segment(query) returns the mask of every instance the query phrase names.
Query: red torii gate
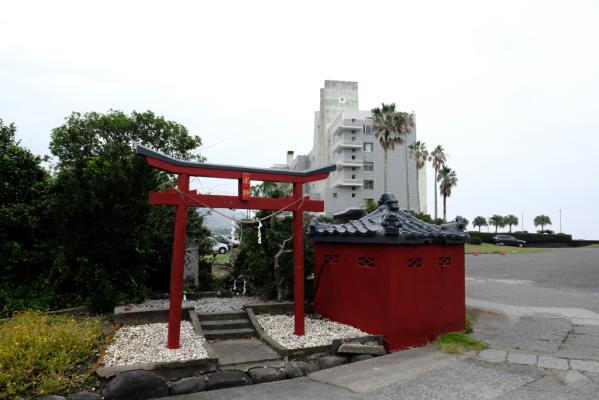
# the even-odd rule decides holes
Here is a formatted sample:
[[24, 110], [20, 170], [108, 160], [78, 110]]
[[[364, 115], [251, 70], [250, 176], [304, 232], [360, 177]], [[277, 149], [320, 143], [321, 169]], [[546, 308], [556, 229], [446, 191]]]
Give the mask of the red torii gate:
[[[243, 167], [192, 162], [175, 159], [140, 145], [136, 149], [137, 154], [144, 157], [149, 166], [171, 173], [178, 174], [177, 187], [166, 192], [150, 192], [148, 201], [154, 205], [177, 205], [171, 268], [170, 297], [168, 332], [168, 349], [176, 349], [180, 347], [180, 330], [187, 215], [187, 207], [200, 207], [242, 209], [280, 210], [293, 211], [294, 294], [294, 334], [302, 337], [305, 333], [304, 324], [304, 244], [303, 211], [324, 212], [324, 201], [310, 200], [308, 196], [303, 196], [302, 185], [306, 183], [326, 179], [331, 171], [336, 169], [335, 165], [307, 171], [292, 171], [276, 169]], [[234, 179], [238, 179], [238, 196], [214, 195], [204, 195], [189, 189], [190, 176]], [[250, 196], [250, 180], [293, 183], [293, 195], [282, 198], [258, 198]]]

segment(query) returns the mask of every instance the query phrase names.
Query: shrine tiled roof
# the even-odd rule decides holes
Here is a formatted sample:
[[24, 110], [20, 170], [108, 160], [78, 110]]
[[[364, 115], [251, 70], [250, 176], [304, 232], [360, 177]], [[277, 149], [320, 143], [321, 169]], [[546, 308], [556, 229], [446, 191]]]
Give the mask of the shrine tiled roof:
[[378, 203], [378, 208], [360, 219], [341, 224], [311, 223], [309, 229], [309, 233], [313, 241], [318, 242], [374, 243], [395, 244], [413, 244], [440, 243], [459, 244], [467, 242], [469, 238], [468, 233], [464, 231], [465, 226], [463, 218], [458, 216], [453, 222], [441, 225], [430, 224], [415, 218], [412, 214], [399, 209], [397, 200], [391, 193], [384, 193]]

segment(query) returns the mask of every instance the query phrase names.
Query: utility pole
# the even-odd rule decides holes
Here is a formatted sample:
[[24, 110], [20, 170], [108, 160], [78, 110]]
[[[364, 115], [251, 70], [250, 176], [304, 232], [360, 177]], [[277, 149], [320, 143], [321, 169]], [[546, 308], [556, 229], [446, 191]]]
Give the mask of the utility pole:
[[562, 221], [561, 208], [559, 211], [559, 227], [560, 231], [558, 232], [562, 233]]

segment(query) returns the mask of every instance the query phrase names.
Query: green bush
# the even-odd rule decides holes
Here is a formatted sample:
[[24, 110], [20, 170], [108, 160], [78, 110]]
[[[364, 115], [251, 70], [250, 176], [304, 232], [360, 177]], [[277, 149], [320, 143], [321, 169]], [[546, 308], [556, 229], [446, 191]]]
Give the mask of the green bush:
[[77, 321], [70, 317], [62, 316], [50, 316], [41, 312], [27, 311], [16, 315], [0, 325], [0, 399], [7, 399], [25, 395], [42, 396], [48, 394], [62, 393], [79, 387], [87, 380], [91, 378], [91, 361], [98, 351], [101, 340], [101, 320], [94, 318]]
[[492, 237], [498, 234], [506, 234], [511, 235], [519, 239], [524, 240], [528, 243], [540, 243], [563, 242], [572, 242], [572, 236], [567, 234], [548, 234], [526, 233], [515, 232], [513, 233], [500, 232], [496, 233], [491, 232], [489, 233], [486, 232], [470, 231], [470, 235], [480, 237], [483, 242], [488, 243], [493, 243]]
[[476, 236], [471, 236], [470, 239], [470, 243], [474, 245], [478, 245], [482, 244], [482, 239], [480, 237]]

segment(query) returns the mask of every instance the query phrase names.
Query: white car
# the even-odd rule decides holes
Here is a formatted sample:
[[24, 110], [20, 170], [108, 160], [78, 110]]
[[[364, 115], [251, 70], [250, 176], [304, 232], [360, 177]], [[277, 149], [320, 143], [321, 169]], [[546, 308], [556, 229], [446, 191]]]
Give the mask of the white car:
[[226, 253], [230, 250], [229, 249], [228, 245], [221, 243], [210, 237], [209, 239], [212, 245], [212, 250], [214, 253], [218, 253], [222, 254]]

